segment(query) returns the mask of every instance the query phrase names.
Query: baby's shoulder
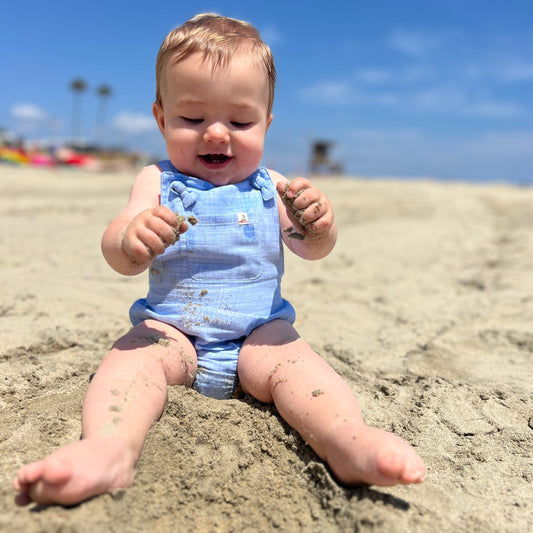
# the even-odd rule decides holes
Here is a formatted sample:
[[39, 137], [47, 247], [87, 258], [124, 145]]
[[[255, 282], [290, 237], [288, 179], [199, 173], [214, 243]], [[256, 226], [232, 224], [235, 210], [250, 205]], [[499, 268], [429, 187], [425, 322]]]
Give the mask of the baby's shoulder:
[[276, 184], [280, 182], [285, 182], [288, 180], [283, 175], [276, 171], [271, 169], [266, 169], [271, 179], [275, 186]]
[[162, 171], [158, 165], [159, 164], [152, 164], [143, 168], [139, 173], [136, 178], [135, 182], [147, 186], [151, 186], [155, 185], [159, 186], [161, 178], [161, 173]]
[[[131, 195], [130, 199], [149, 199], [154, 202], [159, 199], [161, 179], [161, 171], [158, 166], [154, 164], [155, 165], [150, 165], [143, 168], [136, 177], [132, 187]], [[157, 205], [158, 201], [154, 204]]]

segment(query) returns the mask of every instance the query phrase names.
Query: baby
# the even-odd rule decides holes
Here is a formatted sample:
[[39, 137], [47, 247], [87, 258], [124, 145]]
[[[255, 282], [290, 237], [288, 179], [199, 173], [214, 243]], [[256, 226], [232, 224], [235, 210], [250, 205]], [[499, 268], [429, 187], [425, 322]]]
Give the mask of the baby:
[[334, 247], [337, 231], [331, 204], [322, 192], [302, 177], [289, 182], [276, 172], [260, 167], [265, 136], [272, 121], [275, 69], [271, 52], [251, 24], [216, 15], [202, 13], [170, 33], [159, 51], [156, 68], [157, 90], [153, 113], [166, 143], [169, 159], [143, 169], [134, 182], [127, 207], [111, 223], [102, 238], [102, 251], [110, 266], [123, 275], [134, 275], [149, 269], [150, 285], [147, 297], [135, 302], [130, 311], [133, 328], [117, 342], [103, 360], [89, 386], [82, 411], [82, 439], [56, 451], [43, 460], [21, 467], [14, 481], [18, 503], [74, 504], [112, 489], [131, 486], [135, 467], [149, 429], [163, 412], [168, 385], [193, 386], [199, 393], [216, 398], [231, 398], [237, 385], [262, 402], [273, 402], [283, 418], [298, 431], [342, 483], [388, 485], [422, 482], [426, 471], [422, 460], [405, 441], [387, 432], [365, 425], [355, 396], [338, 374], [300, 338], [293, 326], [295, 309], [279, 293], [283, 270], [283, 242], [292, 252], [309, 261], [324, 258]]

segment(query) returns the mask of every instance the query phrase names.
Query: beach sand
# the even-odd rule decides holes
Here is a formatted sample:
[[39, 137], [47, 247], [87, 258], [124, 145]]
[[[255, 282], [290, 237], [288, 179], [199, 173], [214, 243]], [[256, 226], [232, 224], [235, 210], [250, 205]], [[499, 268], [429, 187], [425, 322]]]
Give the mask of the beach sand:
[[133, 300], [146, 294], [147, 276], [124, 277], [112, 272], [100, 253], [100, 234], [125, 205], [134, 174], [105, 174], [76, 171], [0, 167], [0, 264], [2, 295], [0, 302], [0, 531], [5, 532], [38, 532], [295, 531], [318, 532], [353, 531], [415, 532], [420, 531], [533, 531], [533, 189], [417, 181], [316, 178], [335, 206], [339, 230], [338, 246], [324, 261], [308, 263], [287, 253], [283, 292], [297, 310], [296, 327], [304, 338], [344, 377], [358, 397], [367, 422], [400, 435], [414, 446], [427, 463], [427, 480], [420, 486], [384, 488], [350, 488], [339, 485], [309, 447], [280, 418], [273, 407], [250, 399], [216, 401], [180, 387], [169, 389], [167, 408], [149, 434], [132, 489], [115, 491], [71, 508], [15, 505], [11, 481], [19, 467], [79, 438], [81, 406], [90, 377], [115, 339], [129, 329], [128, 310]]

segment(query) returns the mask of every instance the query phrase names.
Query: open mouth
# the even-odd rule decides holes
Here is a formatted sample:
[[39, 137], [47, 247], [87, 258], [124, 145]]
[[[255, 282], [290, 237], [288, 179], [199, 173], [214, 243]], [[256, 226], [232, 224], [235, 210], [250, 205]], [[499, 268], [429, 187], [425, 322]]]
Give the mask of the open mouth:
[[204, 154], [206, 155], [201, 155], [200, 158], [206, 163], [210, 165], [219, 165], [223, 164], [228, 161], [230, 157], [223, 154]]

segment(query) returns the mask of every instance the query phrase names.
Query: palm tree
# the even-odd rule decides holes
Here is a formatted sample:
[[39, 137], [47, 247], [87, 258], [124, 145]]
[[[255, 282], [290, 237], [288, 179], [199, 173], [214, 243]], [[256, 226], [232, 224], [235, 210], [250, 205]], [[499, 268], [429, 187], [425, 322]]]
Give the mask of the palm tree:
[[105, 133], [106, 111], [107, 111], [106, 106], [108, 98], [112, 95], [112, 89], [109, 85], [103, 84], [97, 88], [97, 94], [99, 98], [97, 117], [96, 138], [100, 145], [103, 145], [105, 140]]
[[77, 139], [79, 140], [81, 136], [81, 95], [87, 88], [87, 83], [81, 78], [76, 78], [70, 82], [70, 88], [73, 92], [72, 117], [71, 128], [72, 126], [71, 136], [73, 141]]

